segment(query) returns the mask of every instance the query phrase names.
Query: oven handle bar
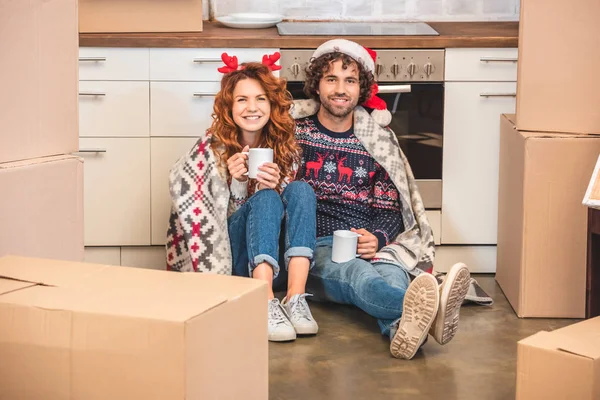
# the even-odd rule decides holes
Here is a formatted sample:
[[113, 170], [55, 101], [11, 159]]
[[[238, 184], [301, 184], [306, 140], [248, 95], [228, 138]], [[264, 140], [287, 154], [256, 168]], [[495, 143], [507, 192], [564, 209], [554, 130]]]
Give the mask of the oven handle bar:
[[410, 93], [412, 89], [411, 85], [383, 85], [378, 87], [378, 93]]

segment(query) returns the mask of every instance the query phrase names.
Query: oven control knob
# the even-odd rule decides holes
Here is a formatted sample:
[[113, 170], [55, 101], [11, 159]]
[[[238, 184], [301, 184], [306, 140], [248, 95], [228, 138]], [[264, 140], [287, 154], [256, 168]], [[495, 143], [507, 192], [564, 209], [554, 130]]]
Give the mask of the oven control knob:
[[291, 73], [295, 76], [293, 77], [298, 77], [298, 76], [300, 73], [300, 65], [301, 64], [295, 63], [290, 66]]
[[377, 63], [375, 67], [375, 74], [379, 76], [383, 72], [384, 68], [385, 67], [381, 64]]
[[416, 72], [417, 68], [416, 64], [415, 64], [411, 62], [407, 67], [407, 71], [410, 76], [413, 76]]
[[400, 66], [396, 63], [394, 63], [391, 68], [391, 71], [395, 78], [399, 73], [400, 71]]
[[427, 76], [431, 76], [431, 75], [435, 70], [435, 68], [433, 64], [428, 62], [424, 65], [424, 69]]

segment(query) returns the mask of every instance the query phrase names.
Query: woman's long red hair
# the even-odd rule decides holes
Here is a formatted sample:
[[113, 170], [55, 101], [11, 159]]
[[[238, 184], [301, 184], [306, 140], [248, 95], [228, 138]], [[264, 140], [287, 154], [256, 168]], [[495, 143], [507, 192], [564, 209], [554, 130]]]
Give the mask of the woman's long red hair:
[[273, 148], [274, 162], [278, 165], [281, 172], [281, 179], [292, 175], [294, 163], [299, 162], [301, 150], [295, 139], [295, 121], [290, 113], [292, 102], [291, 94], [286, 90], [286, 80], [275, 77], [268, 67], [260, 63], [245, 63], [243, 69], [228, 73], [222, 78], [221, 88], [214, 101], [213, 123], [209, 130], [212, 134], [211, 148], [216, 155], [218, 161], [226, 170], [226, 161], [236, 153], [241, 152], [243, 147], [240, 143], [240, 132], [232, 117], [233, 93], [238, 82], [244, 79], [255, 79], [261, 84], [270, 103], [271, 107], [270, 119], [264, 127], [259, 139], [258, 147]]

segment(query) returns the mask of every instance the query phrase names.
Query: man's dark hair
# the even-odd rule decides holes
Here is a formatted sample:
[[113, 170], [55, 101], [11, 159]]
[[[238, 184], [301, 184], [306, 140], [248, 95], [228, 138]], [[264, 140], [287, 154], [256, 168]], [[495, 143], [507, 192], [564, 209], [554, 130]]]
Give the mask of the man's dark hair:
[[343, 69], [347, 69], [349, 66], [356, 65], [359, 75], [360, 92], [358, 102], [359, 105], [365, 102], [371, 96], [371, 87], [374, 82], [374, 78], [373, 74], [352, 58], [344, 53], [335, 52], [324, 54], [310, 62], [306, 70], [306, 78], [304, 88], [304, 93], [310, 98], [319, 102], [319, 97], [318, 90], [320, 81], [329, 70], [331, 63], [342, 59]]

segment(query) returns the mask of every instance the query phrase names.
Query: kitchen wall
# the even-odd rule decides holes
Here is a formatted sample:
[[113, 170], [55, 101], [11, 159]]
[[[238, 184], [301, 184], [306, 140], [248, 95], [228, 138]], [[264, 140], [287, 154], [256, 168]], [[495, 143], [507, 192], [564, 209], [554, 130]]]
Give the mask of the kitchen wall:
[[214, 15], [218, 16], [236, 12], [277, 12], [283, 14], [285, 19], [304, 20], [375, 20], [384, 21], [407, 20], [442, 21], [482, 21], [519, 20], [520, 0], [209, 0]]

